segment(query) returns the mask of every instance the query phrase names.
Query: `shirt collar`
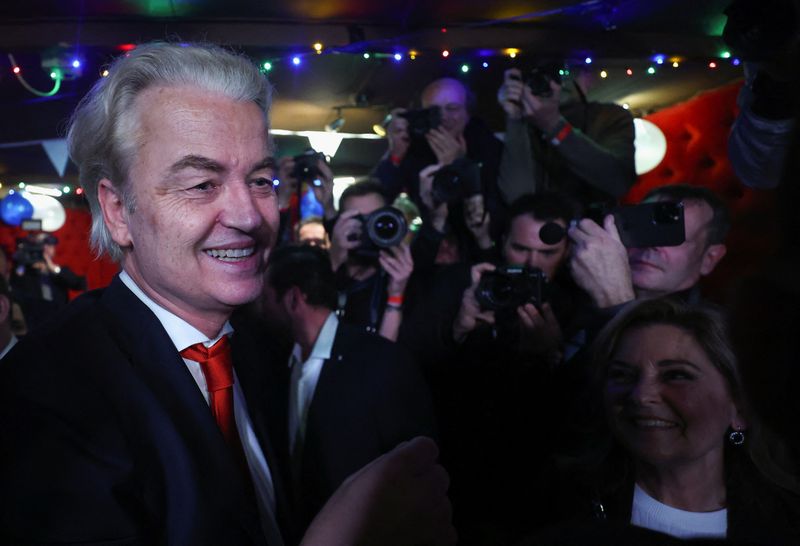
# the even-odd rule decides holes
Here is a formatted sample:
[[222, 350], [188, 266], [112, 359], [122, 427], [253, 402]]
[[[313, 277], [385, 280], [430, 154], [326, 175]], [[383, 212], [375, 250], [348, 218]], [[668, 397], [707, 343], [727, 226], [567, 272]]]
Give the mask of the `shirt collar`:
[[[321, 328], [310, 354], [307, 360], [315, 359], [328, 360], [331, 356], [333, 344], [338, 326], [338, 319], [335, 312], [331, 312]], [[302, 350], [299, 344], [295, 343], [289, 365], [292, 366], [294, 362], [302, 363]]]
[[178, 351], [179, 352], [198, 343], [203, 343], [208, 348], [222, 337], [233, 333], [233, 328], [227, 320], [217, 337], [211, 339], [184, 320], [154, 302], [123, 269], [119, 276], [124, 285], [153, 312], [165, 330]]

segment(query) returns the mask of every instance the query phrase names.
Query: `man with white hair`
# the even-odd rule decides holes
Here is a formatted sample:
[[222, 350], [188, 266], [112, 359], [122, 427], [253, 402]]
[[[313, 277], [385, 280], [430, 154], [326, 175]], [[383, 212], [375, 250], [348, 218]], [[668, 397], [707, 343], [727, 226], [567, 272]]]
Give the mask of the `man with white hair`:
[[[245, 335], [235, 335], [228, 319], [235, 308], [260, 296], [266, 262], [276, 237], [278, 218], [268, 120], [270, 85], [249, 60], [214, 46], [159, 44], [143, 45], [117, 61], [82, 101], [71, 120], [68, 142], [93, 214], [92, 239], [95, 249], [119, 260], [122, 270], [108, 288], [82, 296], [54, 320], [28, 336], [3, 360], [0, 405], [0, 538], [1, 542], [152, 544], [282, 544], [296, 541], [285, 532], [290, 517], [261, 405], [264, 358]], [[380, 507], [399, 508], [375, 486], [376, 473], [383, 477], [387, 460], [368, 469], [344, 489], [304, 544], [324, 544], [326, 535], [363, 543], [362, 533], [376, 530], [352, 502], [361, 494], [375, 494]], [[435, 468], [430, 444], [422, 441], [401, 448], [422, 457], [401, 457], [400, 471], [429, 476], [439, 486], [425, 489], [425, 499], [442, 499], [444, 478]], [[440, 510], [430, 537], [407, 537], [413, 542], [452, 541]], [[418, 514], [412, 506], [402, 505], [403, 518]]]

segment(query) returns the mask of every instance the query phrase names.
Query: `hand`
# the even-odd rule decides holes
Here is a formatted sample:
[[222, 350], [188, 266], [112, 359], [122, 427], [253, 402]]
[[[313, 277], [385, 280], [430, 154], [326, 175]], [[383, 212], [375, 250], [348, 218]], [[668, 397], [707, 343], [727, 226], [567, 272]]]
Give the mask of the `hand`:
[[48, 271], [48, 266], [44, 261], [40, 260], [35, 262], [30, 266], [34, 269], [35, 269], [41, 273], [47, 273]]
[[574, 243], [571, 260], [571, 271], [574, 279], [579, 286], [588, 292], [597, 306], [601, 308], [609, 307], [633, 300], [635, 296], [632, 283], [627, 251], [622, 243], [612, 214], [604, 218], [604, 228], [589, 219], [583, 219], [576, 226], [570, 227], [568, 234]]
[[515, 68], [505, 70], [503, 83], [498, 92], [498, 101], [510, 119], [525, 119], [532, 123], [543, 132], [550, 132], [555, 128], [561, 117], [559, 108], [560, 100], [561, 86], [554, 82], [550, 82], [552, 93], [550, 97], [544, 97], [533, 95], [529, 87], [523, 83], [521, 72]]
[[338, 270], [339, 266], [346, 261], [348, 252], [359, 245], [363, 224], [360, 219], [356, 218], [360, 213], [356, 210], [349, 210], [342, 213], [337, 220], [334, 226], [331, 239], [330, 254], [331, 263], [334, 271]]
[[432, 187], [434, 175], [443, 165], [435, 164], [426, 167], [421, 170], [419, 174], [419, 186], [420, 198], [423, 204], [430, 212], [430, 219], [433, 226], [438, 232], [444, 232], [448, 213], [448, 206], [446, 202], [435, 205], [432, 194]]
[[407, 110], [399, 108], [391, 111], [391, 120], [387, 128], [388, 151], [390, 155], [400, 161], [406, 156], [410, 143], [410, 136], [408, 130], [409, 124], [407, 119], [399, 115]]
[[505, 112], [508, 118], [513, 119], [521, 119], [532, 114], [530, 108], [526, 108], [526, 104], [522, 102], [522, 96], [526, 86], [522, 81], [521, 73], [519, 69], [513, 68], [505, 71], [503, 83], [499, 89], [497, 96], [498, 102]]
[[495, 322], [494, 312], [490, 311], [482, 311], [478, 302], [475, 296], [475, 291], [484, 272], [495, 270], [495, 265], [488, 263], [483, 263], [475, 265], [471, 269], [471, 277], [472, 283], [468, 289], [464, 292], [461, 305], [453, 324], [453, 339], [458, 343], [462, 343], [469, 333], [475, 329], [480, 323], [491, 324]]
[[548, 363], [557, 364], [561, 359], [561, 345], [563, 337], [561, 329], [549, 303], [544, 303], [541, 308], [541, 312], [531, 302], [517, 308], [517, 313], [522, 331], [521, 340], [522, 346], [533, 354], [542, 355], [547, 359]]
[[440, 128], [433, 128], [425, 134], [425, 138], [433, 151], [437, 159], [437, 163], [444, 165], [448, 165], [460, 157], [466, 155], [466, 143], [462, 134], [456, 138], [448, 132]]
[[428, 438], [418, 437], [401, 444], [390, 452], [380, 457], [349, 477], [335, 492], [312, 522], [301, 541], [301, 546], [323, 546], [353, 544], [369, 546], [405, 546], [413, 544], [443, 546], [455, 544], [457, 537], [451, 522], [452, 509], [446, 494], [449, 483], [447, 473], [436, 461], [438, 450], [434, 442]]
[[409, 279], [413, 271], [413, 261], [409, 246], [404, 243], [398, 246], [388, 248], [380, 251], [379, 256], [379, 262], [384, 271], [389, 275], [389, 282], [387, 288], [387, 292], [388, 296], [403, 296]]
[[493, 243], [489, 233], [490, 221], [490, 216], [484, 205], [484, 199], [482, 194], [478, 194], [464, 199], [464, 218], [466, 226], [472, 234], [480, 248], [485, 250], [491, 247]]
[[284, 157], [279, 160], [277, 178], [280, 182], [277, 188], [278, 200], [278, 205], [280, 210], [286, 209], [289, 206], [292, 195], [297, 193], [298, 189], [298, 180], [290, 175], [295, 166], [294, 157]]
[[312, 184], [312, 190], [317, 201], [323, 206], [325, 218], [329, 219], [334, 217], [336, 213], [333, 201], [333, 174], [328, 162], [322, 159], [318, 159], [316, 166], [320, 174], [319, 179], [321, 185]]

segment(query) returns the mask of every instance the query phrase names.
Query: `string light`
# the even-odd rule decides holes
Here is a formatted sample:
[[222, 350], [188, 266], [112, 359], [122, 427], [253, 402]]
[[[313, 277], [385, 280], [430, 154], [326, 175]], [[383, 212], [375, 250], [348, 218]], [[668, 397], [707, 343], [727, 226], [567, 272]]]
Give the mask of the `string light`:
[[301, 60], [299, 56], [294, 56], [292, 59], [292, 63], [296, 66], [300, 65], [301, 64]]
[[650, 66], [649, 68], [648, 66], [647, 72], [650, 76], [651, 75], [655, 74], [656, 71], [654, 67]]
[[77, 188], [76, 193], [78, 195], [82, 195], [83, 193], [83, 189], [81, 188]]
[[608, 74], [606, 70], [602, 70], [600, 73], [600, 77], [605, 79], [606, 78], [608, 77]]
[[489, 63], [485, 61], [482, 63], [482, 67], [484, 68], [488, 68], [489, 67]]
[[323, 45], [319, 42], [317, 42], [313, 44], [313, 49], [317, 52], [315, 53], [320, 54], [322, 53]]
[[21, 73], [21, 69], [19, 66], [15, 66], [12, 68], [12, 72], [16, 75], [18, 75]]
[[394, 60], [399, 62], [400, 61], [402, 60], [402, 55], [399, 53], [395, 53], [393, 57], [394, 57]]
[[461, 67], [461, 71], [462, 73], [466, 73], [469, 72], [470, 67], [467, 64], [463, 64]]
[[362, 54], [364, 59], [368, 59], [370, 58], [370, 54], [366, 52]]
[[727, 59], [731, 57], [731, 54], [728, 50], [721, 52], [720, 57], [724, 59]]
[[74, 59], [71, 64], [73, 68], [80, 68], [81, 64], [81, 63], [79, 59]]
[[521, 52], [518, 48], [508, 48], [504, 50], [503, 49], [503, 53], [513, 59], [514, 58]]
[[626, 71], [627, 76], [632, 76], [633, 74], [633, 70], [631, 68], [627, 68]]
[[104, 78], [109, 76], [109, 71], [108, 69], [104, 69], [100, 74], [101, 77], [105, 77]]
[[265, 61], [262, 65], [263, 70], [269, 72], [267, 71], [271, 71], [273, 67], [272, 63], [268, 61]]
[[627, 103], [623, 103], [622, 106], [624, 109], [628, 110], [630, 107], [631, 106]]
[[662, 54], [658, 54], [653, 57], [654, 63], [655, 61], [658, 65], [662, 65], [665, 61], [665, 56]]
[[710, 61], [708, 65], [710, 69], [716, 69], [717, 67], [717, 63], [713, 61]]
[[739, 66], [741, 63], [740, 59], [736, 58], [733, 58], [732, 60], [732, 64], [735, 66]]
[[64, 186], [62, 190], [63, 193], [66, 194], [70, 193], [71, 191], [71, 190], [70, 186]]
[[410, 50], [408, 54], [409, 54], [409, 58], [412, 60], [415, 60], [418, 53], [416, 50]]
[[450, 53], [448, 50], [443, 50], [442, 53], [442, 57], [446, 58], [449, 57]]
[[674, 68], [678, 68], [679, 66], [679, 62], [677, 61], [673, 61], [672, 66]]
[[594, 60], [590, 57], [586, 57], [584, 61], [586, 65], [587, 64], [591, 64], [593, 61]]

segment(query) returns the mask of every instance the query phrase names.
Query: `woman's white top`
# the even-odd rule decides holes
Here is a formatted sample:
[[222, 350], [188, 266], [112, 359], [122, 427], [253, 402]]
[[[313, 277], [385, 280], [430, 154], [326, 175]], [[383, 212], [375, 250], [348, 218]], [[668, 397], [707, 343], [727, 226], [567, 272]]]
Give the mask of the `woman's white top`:
[[727, 509], [710, 512], [690, 512], [671, 507], [658, 501], [649, 495], [636, 483], [634, 491], [631, 521], [633, 525], [661, 532], [681, 539], [702, 538], [725, 538], [727, 530]]

